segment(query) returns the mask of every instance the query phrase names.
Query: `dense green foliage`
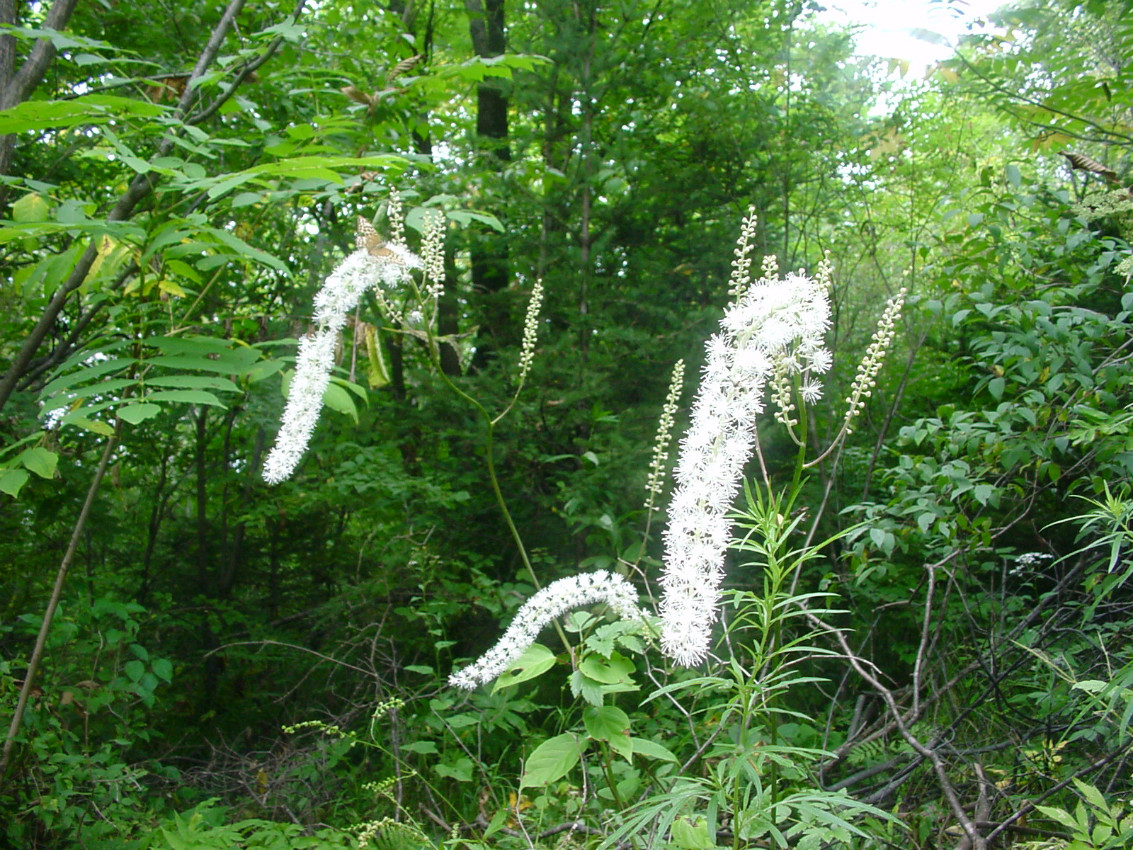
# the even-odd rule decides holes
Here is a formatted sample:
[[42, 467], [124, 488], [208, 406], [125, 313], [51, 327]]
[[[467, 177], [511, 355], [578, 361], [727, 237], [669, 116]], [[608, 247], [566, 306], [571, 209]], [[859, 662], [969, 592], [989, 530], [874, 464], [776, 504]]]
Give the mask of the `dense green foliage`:
[[[658, 847], [1131, 847], [1129, 759], [1133, 742], [1133, 260], [1133, 2], [1029, 0], [999, 14], [999, 34], [966, 37], [956, 57], [914, 81], [853, 55], [850, 38], [797, 0], [391, 4], [73, 3], [0, 4], [0, 732], [0, 847]], [[673, 363], [686, 360], [686, 402], [725, 305], [737, 236], [749, 207], [759, 215], [755, 246], [787, 270], [833, 262], [834, 366], [802, 425], [802, 451], [768, 414], [729, 560], [727, 603], [714, 660], [689, 671], [670, 665], [642, 625], [613, 620], [601, 605], [567, 614], [497, 683], [466, 694], [446, 684], [449, 673], [489, 649], [524, 600], [553, 579], [599, 568], [628, 575], [648, 602], [658, 592], [664, 515], [644, 506], [652, 445]], [[271, 488], [261, 478], [318, 286], [352, 248], [358, 215], [389, 230], [397, 192], [415, 251], [430, 210], [446, 216], [446, 285], [435, 330], [408, 332], [371, 295], [349, 319], [322, 418], [296, 475]], [[842, 434], [844, 406], [886, 298], [909, 290], [896, 342], [851, 435]], [[535, 279], [547, 290], [531, 372], [520, 380], [525, 308]]]

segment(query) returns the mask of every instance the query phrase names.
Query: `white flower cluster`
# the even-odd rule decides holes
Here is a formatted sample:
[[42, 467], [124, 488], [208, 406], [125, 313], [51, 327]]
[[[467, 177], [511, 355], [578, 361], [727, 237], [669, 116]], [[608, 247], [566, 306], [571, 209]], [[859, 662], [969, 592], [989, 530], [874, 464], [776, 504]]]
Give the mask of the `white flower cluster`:
[[421, 260], [401, 244], [375, 242], [369, 223], [359, 223], [358, 247], [329, 275], [314, 301], [314, 318], [318, 328], [300, 340], [296, 366], [276, 441], [264, 465], [263, 478], [269, 484], [280, 483], [292, 474], [306, 449], [321, 412], [323, 396], [330, 380], [338, 339], [350, 311], [356, 306], [367, 289], [395, 288], [409, 281], [410, 269], [421, 267]]
[[600, 570], [595, 572], [559, 579], [536, 593], [521, 606], [513, 621], [497, 644], [473, 664], [452, 674], [449, 681], [453, 686], [469, 690], [492, 681], [502, 674], [535, 642], [541, 629], [559, 616], [577, 607], [602, 602], [608, 605], [619, 618], [630, 620], [642, 618], [636, 590], [628, 580], [619, 575]]
[[693, 408], [691, 427], [682, 441], [665, 539], [665, 571], [661, 581], [664, 592], [661, 607], [663, 651], [681, 665], [694, 665], [707, 656], [720, 593], [724, 560], [733, 527], [728, 515], [754, 444], [754, 422], [763, 409], [764, 389], [777, 370], [805, 377], [826, 372], [832, 359], [822, 340], [831, 320], [827, 287], [800, 274], [788, 274], [784, 280], [764, 278], [752, 284], [726, 313], [719, 332], [708, 341], [703, 379]]
[[680, 395], [683, 387], [685, 365], [683, 360], [678, 360], [673, 369], [655, 440], [646, 489], [649, 494], [645, 506], [647, 511], [658, 510], [654, 500], [662, 493], [667, 470], [667, 465], [669, 457], [668, 450]]
[[1015, 558], [1015, 566], [1010, 569], [1009, 574], [1013, 576], [1022, 576], [1039, 569], [1043, 567], [1045, 562], [1053, 560], [1053, 555], [1047, 553], [1037, 552], [1028, 552], [1019, 554]]

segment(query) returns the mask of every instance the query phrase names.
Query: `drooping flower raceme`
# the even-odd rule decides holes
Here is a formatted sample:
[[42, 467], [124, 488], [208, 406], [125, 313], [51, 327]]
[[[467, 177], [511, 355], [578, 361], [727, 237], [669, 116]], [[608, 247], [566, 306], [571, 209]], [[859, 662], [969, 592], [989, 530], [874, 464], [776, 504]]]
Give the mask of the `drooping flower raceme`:
[[453, 686], [469, 690], [492, 681], [505, 672], [536, 640], [540, 631], [555, 618], [578, 607], [602, 602], [608, 605], [619, 618], [631, 620], [644, 616], [638, 606], [637, 591], [628, 580], [617, 574], [600, 571], [559, 579], [537, 592], [520, 607], [513, 621], [497, 644], [473, 664], [452, 674], [449, 681]]
[[661, 582], [664, 592], [660, 608], [662, 650], [677, 662], [689, 667], [707, 656], [723, 577], [723, 564], [733, 525], [727, 515], [739, 488], [743, 470], [753, 451], [755, 419], [762, 412], [764, 389], [776, 372], [801, 375], [805, 386], [813, 385], [813, 374], [826, 372], [832, 361], [822, 339], [831, 322], [827, 287], [801, 274], [788, 274], [785, 279], [765, 277], [746, 288], [722, 319], [720, 332], [709, 339], [702, 382], [692, 409], [692, 423], [681, 444], [665, 542], [665, 570]]
[[329, 382], [339, 335], [346, 323], [348, 313], [356, 306], [367, 289], [380, 286], [393, 289], [408, 281], [410, 270], [421, 266], [421, 260], [403, 245], [381, 242], [367, 221], [359, 219], [356, 249], [329, 275], [314, 301], [314, 318], [318, 327], [300, 340], [296, 366], [275, 444], [264, 465], [263, 477], [268, 484], [276, 484], [290, 476], [304, 453], [319, 417], [323, 396]]

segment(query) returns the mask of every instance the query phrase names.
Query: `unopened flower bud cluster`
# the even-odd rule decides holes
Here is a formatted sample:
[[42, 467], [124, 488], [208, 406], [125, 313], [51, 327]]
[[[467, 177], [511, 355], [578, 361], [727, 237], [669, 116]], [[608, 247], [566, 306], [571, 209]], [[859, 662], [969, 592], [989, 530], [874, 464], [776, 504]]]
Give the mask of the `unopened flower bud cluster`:
[[439, 298], [442, 292], [445, 277], [444, 260], [444, 242], [446, 227], [446, 219], [442, 213], [435, 211], [426, 216], [423, 230], [422, 253], [427, 284], [426, 297], [433, 300]]
[[534, 358], [536, 341], [538, 336], [539, 318], [543, 296], [543, 281], [537, 280], [533, 288], [527, 310], [519, 360], [520, 384], [524, 381], [529, 371]]
[[678, 360], [674, 366], [667, 394], [654, 443], [653, 453], [646, 485], [648, 496], [645, 510], [659, 510], [654, 500], [662, 494], [666, 476], [669, 456], [668, 450], [680, 395], [682, 390], [685, 366], [683, 360]]
[[741, 232], [734, 253], [728, 293], [731, 298], [738, 298], [751, 284], [751, 255], [755, 247], [755, 238], [758, 219], [755, 213], [754, 207], [750, 207], [742, 225]]
[[906, 289], [902, 288], [894, 297], [889, 300], [861, 363], [849, 394], [846, 400], [847, 408], [844, 421], [847, 433], [852, 433], [852, 420], [862, 412], [876, 385], [876, 378], [884, 362], [885, 357], [896, 336], [896, 323], [904, 303]]

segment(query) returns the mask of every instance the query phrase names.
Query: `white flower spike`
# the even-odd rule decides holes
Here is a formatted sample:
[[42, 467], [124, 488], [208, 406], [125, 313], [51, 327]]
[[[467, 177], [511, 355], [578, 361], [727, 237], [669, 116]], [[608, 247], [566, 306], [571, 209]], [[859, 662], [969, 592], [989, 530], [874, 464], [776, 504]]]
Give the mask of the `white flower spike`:
[[359, 302], [366, 290], [380, 286], [393, 289], [409, 281], [410, 270], [421, 267], [422, 261], [403, 245], [383, 242], [368, 221], [359, 217], [356, 235], [357, 248], [330, 274], [314, 300], [314, 318], [319, 327], [300, 341], [296, 366], [276, 441], [264, 464], [263, 477], [268, 484], [280, 483], [291, 475], [304, 454], [321, 412], [323, 395], [329, 383], [337, 341], [349, 313]]
[[665, 539], [665, 571], [661, 581], [664, 592], [660, 607], [662, 651], [682, 665], [693, 666], [707, 657], [719, 599], [725, 556], [733, 527], [728, 514], [754, 446], [754, 422], [763, 409], [763, 391], [776, 374], [802, 374], [807, 397], [817, 396], [817, 382], [810, 376], [827, 370], [831, 360], [822, 340], [831, 318], [827, 287], [801, 274], [788, 274], [785, 279], [773, 278], [766, 276], [746, 287], [721, 321], [721, 331], [708, 341], [703, 379], [692, 409], [692, 425], [682, 441]]

